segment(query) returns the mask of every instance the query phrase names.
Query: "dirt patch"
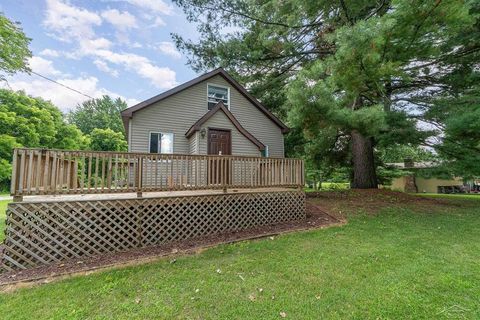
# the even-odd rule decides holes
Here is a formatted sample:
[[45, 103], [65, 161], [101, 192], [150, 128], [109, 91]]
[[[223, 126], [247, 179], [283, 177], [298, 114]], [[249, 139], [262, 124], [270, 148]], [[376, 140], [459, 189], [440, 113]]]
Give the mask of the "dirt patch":
[[153, 246], [121, 252], [113, 253], [95, 257], [85, 257], [81, 259], [74, 259], [60, 263], [19, 271], [0, 274], [0, 291], [8, 292], [23, 287], [37, 284], [46, 283], [73, 275], [87, 274], [97, 270], [104, 270], [109, 268], [135, 265], [153, 261], [167, 256], [173, 259], [178, 255], [192, 254], [220, 244], [267, 237], [290, 232], [319, 228], [344, 223], [344, 220], [331, 214], [323, 207], [318, 204], [307, 201], [307, 219], [302, 221], [294, 221], [244, 230], [191, 239], [158, 246]]
[[454, 207], [465, 206], [465, 202], [453, 201], [449, 199], [440, 199], [421, 197], [404, 193], [381, 189], [367, 189], [363, 190], [350, 190], [319, 192], [306, 193], [310, 203], [316, 205], [321, 205], [324, 210], [333, 216], [339, 219], [343, 219], [350, 214], [354, 214], [360, 212], [375, 214], [388, 207], [397, 207], [410, 208], [420, 212], [431, 212]]

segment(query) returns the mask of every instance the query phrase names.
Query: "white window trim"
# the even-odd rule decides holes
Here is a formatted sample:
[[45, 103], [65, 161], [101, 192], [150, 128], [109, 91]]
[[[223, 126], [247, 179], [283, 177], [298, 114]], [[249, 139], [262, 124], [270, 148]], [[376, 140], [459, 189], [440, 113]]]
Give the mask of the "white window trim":
[[231, 97], [230, 93], [231, 91], [229, 86], [219, 85], [220, 84], [210, 83], [208, 81], [207, 86], [207, 91], [206, 98], [207, 104], [206, 102], [207, 108], [208, 111], [208, 102], [209, 104], [208, 97], [208, 92], [209, 86], [213, 86], [222, 88], [227, 89], [228, 97], [228, 104], [227, 106], [228, 110], [231, 110]]
[[[172, 136], [172, 155], [174, 152], [174, 144], [175, 134], [172, 132], [153, 131], [149, 131], [148, 138], [148, 139], [147, 153], [151, 153], [150, 150], [151, 140], [151, 134], [154, 133], [163, 135], [166, 134], [171, 134]], [[152, 153], [153, 154], [167, 154], [165, 153], [158, 152], [156, 153]], [[160, 142], [160, 151], [161, 149], [161, 139]]]

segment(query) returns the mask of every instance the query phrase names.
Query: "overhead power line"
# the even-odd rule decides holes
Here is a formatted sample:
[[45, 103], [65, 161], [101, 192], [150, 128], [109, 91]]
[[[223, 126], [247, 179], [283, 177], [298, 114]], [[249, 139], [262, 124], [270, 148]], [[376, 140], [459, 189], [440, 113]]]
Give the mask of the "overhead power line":
[[95, 99], [93, 97], [82, 92], [78, 90], [63, 84], [56, 81], [52, 79], [42, 75], [36, 72], [32, 71], [29, 71], [32, 73], [44, 79], [59, 85], [65, 88], [75, 92], [91, 99]]

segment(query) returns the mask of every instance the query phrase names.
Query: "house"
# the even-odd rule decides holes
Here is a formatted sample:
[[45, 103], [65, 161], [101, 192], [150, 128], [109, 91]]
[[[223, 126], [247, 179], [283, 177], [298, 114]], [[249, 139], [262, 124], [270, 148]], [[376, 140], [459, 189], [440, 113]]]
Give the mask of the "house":
[[[14, 148], [11, 193], [15, 200], [8, 205], [7, 224], [16, 227], [8, 231], [0, 262], [0, 271], [22, 269], [59, 262], [63, 260], [165, 244], [228, 232], [233, 232], [273, 224], [306, 219], [304, 160], [284, 158], [284, 134], [289, 129], [222, 69], [217, 69], [123, 111], [122, 116], [128, 138], [129, 152], [99, 151], [72, 151], [24, 148]], [[23, 203], [23, 196], [40, 196]]]
[[436, 168], [438, 164], [432, 161], [415, 162], [407, 158], [404, 162], [398, 163], [387, 163], [386, 165], [389, 167], [398, 169], [404, 172], [402, 176], [394, 178], [388, 188], [398, 191], [414, 193], [456, 193], [469, 191], [470, 189], [460, 177], [438, 177], [434, 174], [420, 174], [420, 170], [426, 173]]
[[284, 157], [284, 135], [288, 130], [287, 126], [269, 111], [242, 86], [225, 71], [219, 68], [142, 102], [125, 110], [121, 114], [127, 135], [129, 152], [167, 153], [200, 155], [211, 154], [277, 157]]

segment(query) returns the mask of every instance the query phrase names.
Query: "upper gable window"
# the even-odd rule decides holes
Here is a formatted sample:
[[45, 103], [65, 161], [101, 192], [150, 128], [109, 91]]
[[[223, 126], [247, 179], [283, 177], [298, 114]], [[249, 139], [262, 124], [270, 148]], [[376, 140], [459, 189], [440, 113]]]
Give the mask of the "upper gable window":
[[230, 98], [230, 94], [229, 89], [230, 88], [221, 86], [208, 84], [208, 110], [211, 110], [218, 102], [222, 101], [224, 105], [228, 107], [230, 109], [229, 103]]

